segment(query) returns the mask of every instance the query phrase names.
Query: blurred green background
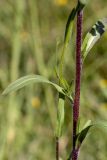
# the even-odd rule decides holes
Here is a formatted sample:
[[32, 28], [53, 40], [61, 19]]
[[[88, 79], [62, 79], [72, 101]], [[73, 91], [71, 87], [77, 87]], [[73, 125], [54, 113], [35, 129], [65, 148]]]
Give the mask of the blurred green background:
[[[57, 83], [57, 79], [55, 74], [56, 56], [59, 60], [60, 55], [56, 45], [60, 47], [63, 41], [65, 27], [68, 15], [76, 2], [75, 0], [0, 0], [0, 94], [6, 88], [9, 83], [24, 75], [31, 74], [42, 74]], [[56, 122], [56, 112], [58, 95], [54, 89], [47, 86], [42, 85], [30, 85], [21, 90], [16, 93], [11, 94], [5, 97], [0, 96], [0, 160], [50, 160], [48, 159], [55, 160], [55, 147], [54, 130]], [[107, 33], [105, 33], [101, 39], [91, 51], [86, 60], [83, 68], [81, 92], [81, 103], [80, 116], [83, 122], [89, 119], [94, 121], [107, 120]], [[100, 128], [93, 128], [82, 146], [79, 160], [107, 160], [107, 131]], [[84, 28], [83, 36], [97, 20], [107, 16], [107, 1], [103, 0], [92, 0], [84, 10]], [[69, 154], [72, 142], [71, 140], [72, 128], [71, 130], [72, 123], [71, 121], [72, 111], [69, 101], [66, 101], [66, 115], [63, 134], [60, 143], [60, 155], [65, 160]], [[75, 67], [74, 63], [75, 43], [73, 39], [73, 43], [69, 45], [65, 58], [65, 76], [68, 81], [74, 80]]]

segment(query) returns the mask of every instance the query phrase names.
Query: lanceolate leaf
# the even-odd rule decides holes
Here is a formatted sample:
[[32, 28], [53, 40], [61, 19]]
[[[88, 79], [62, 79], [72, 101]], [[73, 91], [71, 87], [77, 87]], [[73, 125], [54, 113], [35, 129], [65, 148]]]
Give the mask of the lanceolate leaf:
[[67, 47], [71, 38], [73, 32], [74, 20], [78, 11], [82, 10], [84, 8], [85, 4], [79, 1], [76, 7], [77, 8], [73, 8], [68, 18], [68, 20], [66, 26], [64, 40], [64, 42], [62, 50], [60, 63], [59, 68], [59, 72], [60, 80], [63, 76], [62, 77], [63, 72], [63, 69], [64, 57], [66, 50]]
[[74, 19], [76, 15], [76, 10], [74, 7], [70, 14], [68, 18], [68, 20], [66, 26], [65, 33], [64, 42], [66, 46], [69, 42], [73, 31], [73, 29]]
[[76, 15], [76, 11], [77, 12], [75, 8], [74, 7], [70, 14], [68, 18], [68, 20], [66, 26], [65, 32], [64, 41], [63, 47], [61, 53], [62, 51], [61, 56], [61, 58], [59, 68], [59, 72], [60, 80], [62, 78], [63, 70], [64, 56], [68, 45], [72, 35], [73, 31], [74, 19]]
[[107, 18], [104, 18], [100, 20], [96, 22], [96, 23], [92, 28], [90, 31], [91, 32], [88, 32], [83, 42], [82, 47], [82, 53], [83, 59], [85, 59], [87, 55], [96, 42], [97, 42], [106, 30], [107, 28]]
[[73, 8], [68, 18], [68, 20], [66, 25], [65, 34], [64, 40], [64, 44], [66, 47], [69, 42], [72, 35], [73, 31], [74, 20], [76, 15], [78, 11], [83, 9], [85, 5], [85, 4], [80, 1], [79, 1], [76, 7], [77, 8]]
[[92, 123], [91, 120], [88, 120], [82, 130], [77, 134], [76, 143], [76, 147], [79, 148], [80, 148], [81, 145], [85, 139], [91, 127], [95, 127], [105, 129], [103, 130], [107, 132], [107, 122], [101, 122], [103, 121], [99, 122]]
[[93, 126], [91, 125], [88, 126], [82, 130], [78, 136], [78, 146], [80, 147], [82, 143], [86, 137], [90, 128]]
[[86, 137], [90, 128], [93, 126], [92, 124], [88, 125], [88, 122], [86, 126], [86, 127], [82, 129], [83, 130], [79, 133], [78, 133], [77, 137], [77, 141], [76, 142], [77, 148], [79, 148]]
[[56, 84], [50, 81], [44, 77], [39, 75], [27, 75], [29, 76], [25, 76], [19, 79], [12, 83], [4, 90], [3, 95], [5, 95], [13, 91], [14, 91], [18, 90], [27, 85], [33, 83], [46, 83], [50, 84], [55, 87], [58, 91], [59, 92], [63, 93], [63, 88], [62, 88]]
[[23, 87], [29, 85], [27, 84], [36, 83], [46, 83], [51, 85], [55, 87], [58, 92], [64, 94], [62, 95], [66, 95], [72, 102], [72, 97], [67, 95], [65, 90], [63, 88], [56, 84], [50, 81], [46, 78], [44, 76], [38, 75], [27, 75], [29, 76], [25, 76], [21, 78], [20, 78], [14, 82], [12, 83], [4, 90], [3, 95], [7, 95], [9, 93], [13, 91], [16, 91], [22, 88]]
[[62, 130], [64, 122], [64, 110], [65, 96], [63, 94], [59, 93], [59, 97], [58, 106], [57, 116], [57, 120], [56, 133], [56, 137], [60, 137], [62, 134]]
[[65, 78], [60, 78], [60, 83], [61, 83], [63, 88], [67, 91], [69, 90], [69, 85]]

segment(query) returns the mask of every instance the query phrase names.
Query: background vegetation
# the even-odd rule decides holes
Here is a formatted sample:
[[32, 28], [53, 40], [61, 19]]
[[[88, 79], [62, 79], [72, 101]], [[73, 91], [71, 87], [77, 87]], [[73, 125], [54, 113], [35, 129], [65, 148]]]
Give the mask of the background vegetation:
[[[75, 0], [4, 0], [0, 0], [0, 94], [4, 90], [9, 83], [24, 75], [31, 74], [40, 74], [44, 75], [53, 81], [57, 81], [55, 73], [56, 57], [59, 61], [60, 55], [60, 49], [63, 39], [64, 31], [68, 15], [75, 4]], [[55, 90], [47, 86], [38, 85], [38, 86], [31, 85], [21, 90], [6, 97], [0, 97], [0, 160], [44, 160], [48, 159], [55, 160], [55, 152], [54, 129], [56, 122], [56, 109], [58, 96]], [[107, 32], [92, 50], [90, 55], [87, 58], [84, 66], [82, 78], [81, 107], [81, 115], [83, 124], [87, 119], [91, 119], [94, 121], [107, 120], [107, 47], [106, 43], [107, 39]], [[87, 138], [84, 143], [81, 150], [80, 160], [107, 160], [107, 132], [99, 128], [95, 129], [91, 129], [91, 133]], [[84, 35], [97, 20], [107, 16], [107, 2], [104, 0], [92, 0], [85, 9], [84, 18]], [[70, 103], [67, 100], [66, 105], [66, 119], [63, 134], [60, 143], [61, 149], [60, 154], [65, 160], [70, 150], [71, 143], [71, 115], [72, 115]], [[65, 58], [65, 78], [69, 81], [74, 79], [74, 63], [75, 43], [73, 39], [73, 43], [70, 45]]]

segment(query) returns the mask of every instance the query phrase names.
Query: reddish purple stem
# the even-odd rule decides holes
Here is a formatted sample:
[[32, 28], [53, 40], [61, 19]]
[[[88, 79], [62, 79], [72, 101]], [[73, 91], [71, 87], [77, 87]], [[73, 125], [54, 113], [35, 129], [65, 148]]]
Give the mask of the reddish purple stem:
[[73, 114], [73, 147], [72, 156], [72, 160], [77, 160], [78, 158], [78, 150], [76, 150], [75, 146], [76, 144], [75, 145], [76, 141], [76, 133], [77, 135], [76, 131], [78, 122], [79, 114], [80, 98], [80, 91], [81, 75], [81, 65], [82, 67], [81, 62], [81, 50], [82, 34], [82, 21], [83, 13], [82, 11], [78, 11], [77, 16], [77, 31], [76, 46], [76, 72], [75, 87], [75, 95], [74, 99]]
[[78, 149], [74, 149], [76, 150], [73, 150], [72, 154], [72, 158], [73, 160], [77, 160], [78, 158], [78, 154], [79, 150]]

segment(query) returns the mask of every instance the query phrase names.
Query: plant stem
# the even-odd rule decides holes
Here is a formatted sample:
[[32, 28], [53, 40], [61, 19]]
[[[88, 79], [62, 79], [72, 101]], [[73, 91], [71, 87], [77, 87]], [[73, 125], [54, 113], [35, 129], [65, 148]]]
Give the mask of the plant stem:
[[80, 151], [76, 149], [76, 133], [77, 135], [76, 131], [78, 122], [79, 114], [80, 98], [80, 92], [81, 76], [81, 50], [82, 34], [82, 23], [83, 11], [78, 11], [77, 16], [77, 30], [76, 45], [76, 71], [75, 86], [75, 95], [74, 99], [73, 114], [73, 147], [72, 156], [72, 160], [77, 160], [78, 158], [78, 151]]
[[59, 160], [59, 139], [60, 138], [56, 137], [56, 160]]

